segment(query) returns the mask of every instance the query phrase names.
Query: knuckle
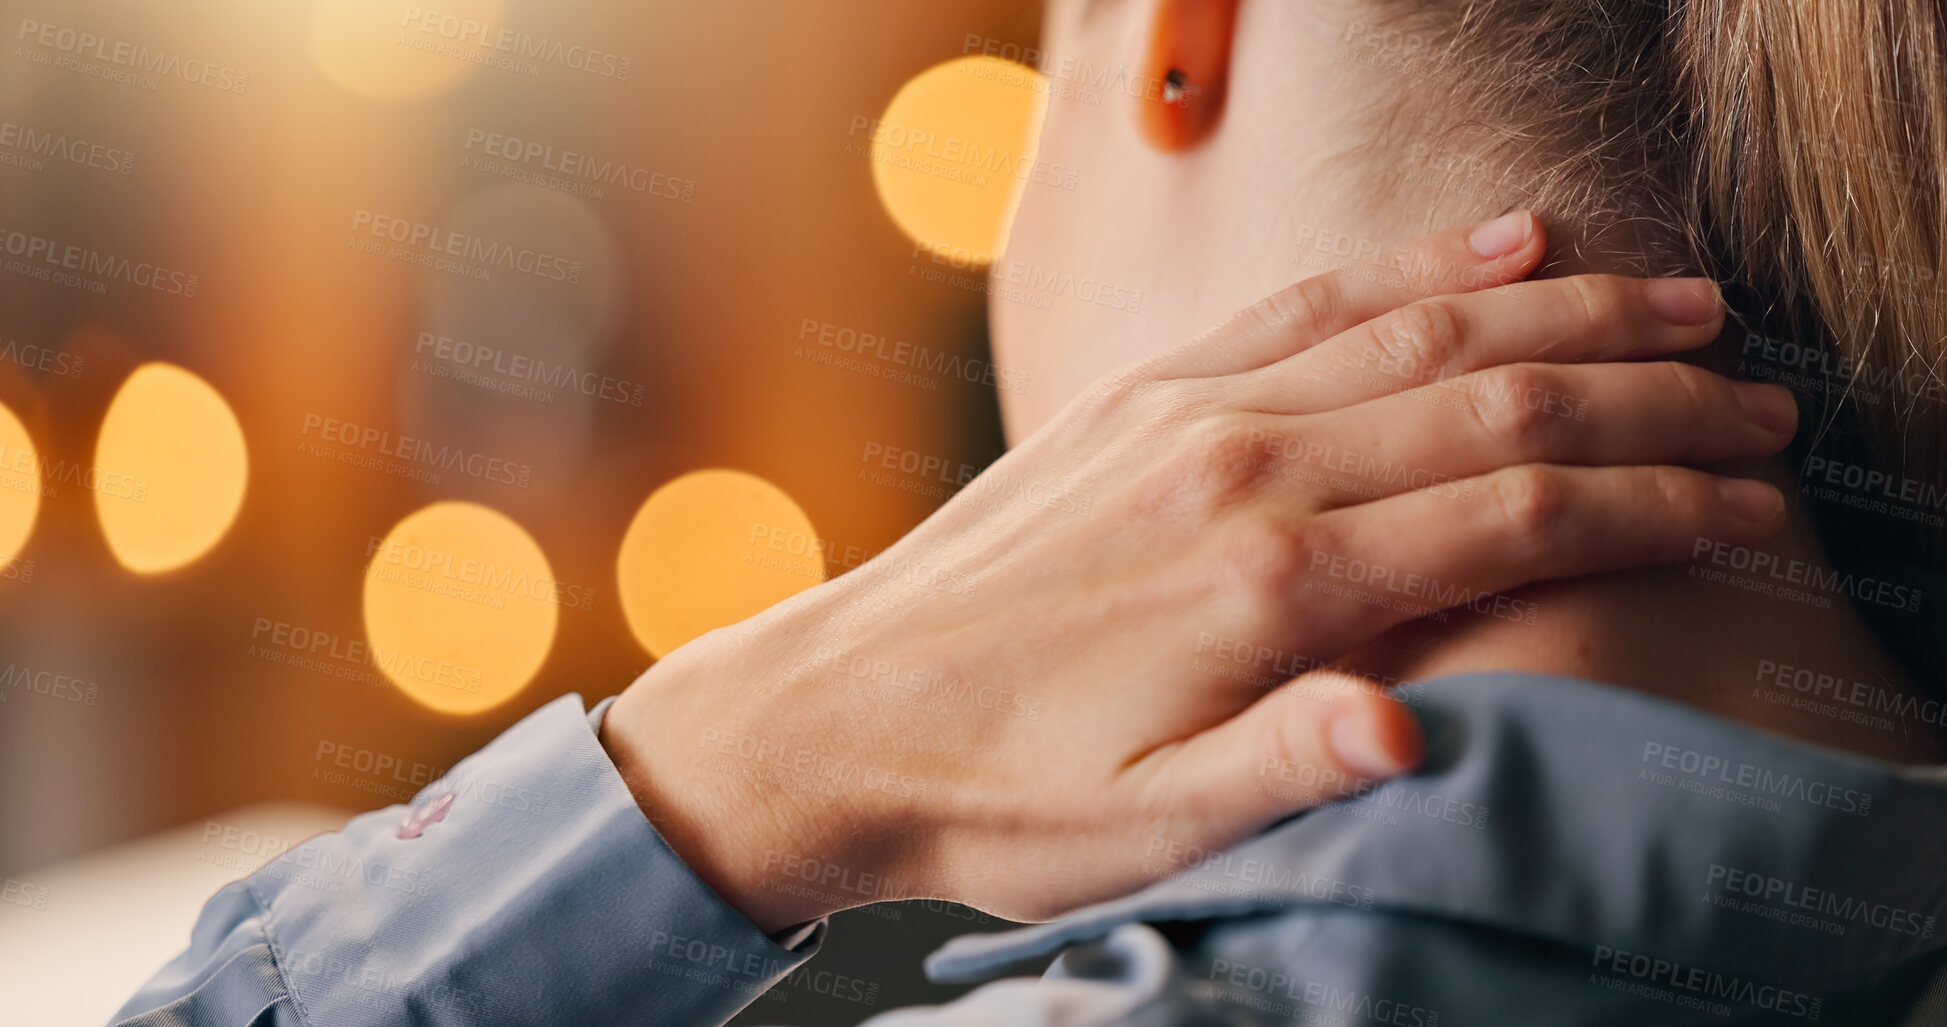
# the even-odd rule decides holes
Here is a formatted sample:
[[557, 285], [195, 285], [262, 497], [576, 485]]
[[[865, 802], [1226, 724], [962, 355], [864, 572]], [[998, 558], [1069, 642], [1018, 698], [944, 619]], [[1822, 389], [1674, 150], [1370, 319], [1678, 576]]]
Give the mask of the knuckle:
[[1689, 364], [1667, 360], [1661, 364], [1668, 388], [1686, 404], [1686, 408], [1694, 415], [1701, 415], [1715, 408], [1718, 403], [1728, 400], [1728, 385], [1710, 372]]
[[1512, 535], [1532, 551], [1546, 547], [1554, 542], [1566, 514], [1568, 497], [1564, 483], [1554, 471], [1538, 465], [1526, 465], [1507, 470], [1497, 475], [1493, 495], [1498, 512]]
[[1336, 272], [1303, 279], [1263, 299], [1252, 308], [1258, 320], [1272, 330], [1289, 330], [1327, 322], [1333, 317], [1340, 305], [1339, 280]]
[[1110, 373], [1098, 379], [1090, 388], [1088, 394], [1090, 398], [1107, 403], [1115, 403], [1126, 399], [1156, 380], [1150, 369], [1151, 360], [1140, 364]]
[[[1268, 762], [1263, 765], [1276, 767], [1280, 775], [1297, 782], [1314, 782], [1327, 776], [1334, 768], [1321, 759], [1320, 747], [1313, 742], [1320, 727], [1313, 721], [1292, 717], [1267, 717], [1262, 720], [1257, 729], [1260, 758]], [[1302, 794], [1314, 794], [1317, 785], [1295, 789]]]
[[1229, 466], [1254, 459], [1263, 448], [1269, 433], [1259, 426], [1248, 423], [1247, 419], [1239, 416], [1220, 413], [1199, 419], [1183, 429], [1188, 458], [1196, 461], [1222, 466]]
[[1653, 466], [1647, 471], [1651, 478], [1650, 484], [1662, 508], [1667, 511], [1675, 522], [1687, 528], [1709, 523], [1719, 502], [1714, 485], [1702, 475], [1672, 466]]
[[1175, 380], [1157, 377], [1147, 362], [1099, 378], [1089, 389], [1082, 403], [1097, 414], [1105, 416], [1130, 415], [1142, 419], [1165, 415], [1169, 409], [1182, 405], [1184, 399], [1175, 388]]
[[1521, 452], [1528, 451], [1556, 420], [1544, 403], [1534, 401], [1536, 397], [1549, 395], [1553, 372], [1538, 365], [1515, 364], [1501, 366], [1480, 373], [1473, 388], [1468, 390], [1469, 408], [1475, 421], [1487, 438]]
[[1396, 309], [1375, 324], [1373, 336], [1381, 356], [1408, 373], [1414, 368], [1429, 369], [1446, 367], [1456, 355], [1464, 332], [1463, 318], [1455, 304], [1443, 297], [1416, 302]]
[[1076, 402], [1077, 407], [1095, 414], [1102, 414], [1119, 408], [1125, 404], [1134, 390], [1139, 371], [1135, 368], [1129, 368], [1101, 377], [1090, 383]]
[[1168, 487], [1192, 498], [1200, 512], [1207, 514], [1235, 505], [1254, 490], [1267, 469], [1266, 448], [1270, 435], [1266, 430], [1236, 415], [1219, 414], [1200, 418], [1180, 430], [1173, 472]]
[[1674, 560], [1682, 559], [1692, 552], [1696, 539], [1706, 532], [1717, 516], [1721, 501], [1715, 482], [1702, 473], [1674, 466], [1654, 466], [1646, 470], [1649, 480], [1644, 487], [1657, 500], [1660, 516], [1644, 521], [1639, 527], [1649, 536], [1641, 542], [1655, 558]]
[[1587, 274], [1571, 276], [1560, 280], [1567, 291], [1573, 315], [1580, 319], [1580, 328], [1593, 331], [1621, 320], [1626, 300], [1620, 278], [1610, 275]]
[[1289, 628], [1287, 613], [1296, 601], [1309, 554], [1320, 544], [1316, 532], [1309, 527], [1282, 522], [1272, 517], [1256, 517], [1238, 526], [1229, 542], [1224, 561], [1225, 587], [1239, 590], [1249, 604], [1264, 620], [1262, 624], [1253, 624], [1251, 628], [1275, 631]]

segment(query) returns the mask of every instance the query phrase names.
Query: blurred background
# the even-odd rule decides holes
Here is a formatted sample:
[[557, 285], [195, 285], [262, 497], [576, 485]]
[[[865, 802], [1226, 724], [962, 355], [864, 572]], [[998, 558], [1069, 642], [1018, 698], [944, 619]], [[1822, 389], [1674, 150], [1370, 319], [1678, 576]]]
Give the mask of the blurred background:
[[[207, 892], [344, 814], [400, 801], [529, 711], [561, 693], [610, 696], [676, 644], [856, 566], [909, 530], [1003, 448], [986, 345], [984, 259], [995, 251], [1046, 92], [1029, 68], [1041, 11], [1023, 0], [647, 3], [0, 0], [0, 726], [0, 997], [94, 982], [61, 1011], [97, 1023], [178, 947]], [[850, 1024], [876, 1008], [951, 997], [920, 978], [918, 957], [949, 935], [1002, 925], [957, 906], [911, 903], [839, 916], [820, 966], [871, 985], [843, 993], [788, 981], [746, 1021]], [[174, 940], [146, 965], [103, 971], [114, 925]]]

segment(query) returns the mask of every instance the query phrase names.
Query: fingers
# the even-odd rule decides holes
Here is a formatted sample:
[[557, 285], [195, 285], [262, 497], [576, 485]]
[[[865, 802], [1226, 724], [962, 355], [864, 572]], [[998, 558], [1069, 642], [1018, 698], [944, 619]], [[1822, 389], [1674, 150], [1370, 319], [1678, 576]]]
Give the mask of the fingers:
[[1769, 484], [1669, 466], [1589, 468], [1528, 464], [1451, 484], [1452, 488], [1421, 490], [1321, 514], [1307, 524], [1301, 579], [1295, 586], [1320, 598], [1321, 621], [1307, 629], [1335, 639], [1367, 638], [1388, 627], [1439, 610], [1465, 606], [1482, 613], [1531, 620], [1532, 612], [1498, 594], [1525, 584], [1687, 560], [1714, 543], [1754, 546], [1773, 536], [1786, 521], [1783, 495]]
[[1437, 294], [1488, 288], [1520, 279], [1538, 264], [1545, 249], [1545, 230], [1535, 216], [1522, 210], [1476, 225], [1429, 235], [1391, 253], [1380, 263], [1359, 264], [1307, 278], [1262, 300], [1189, 343], [1162, 354], [1147, 365], [1151, 372], [1162, 378], [1206, 377], [1236, 373], [1270, 364], [1409, 302]]
[[1581, 276], [1520, 283], [1492, 291], [1432, 297], [1399, 307], [1299, 353], [1241, 377], [1238, 404], [1247, 409], [1294, 413], [1336, 408], [1507, 363], [1530, 361], [1565, 363], [1645, 359], [1697, 348], [1717, 338], [1725, 312], [1716, 287], [1707, 279], [1636, 279], [1610, 275]]
[[[1286, 419], [1288, 434], [1264, 441], [1267, 453], [1318, 469], [1354, 467], [1396, 472], [1369, 474], [1371, 488], [1326, 498], [1330, 507], [1403, 492], [1430, 482], [1469, 478], [1519, 464], [1622, 465], [1697, 464], [1774, 454], [1790, 442], [1797, 425], [1797, 408], [1790, 391], [1780, 386], [1731, 380], [1686, 363], [1576, 365], [1512, 364], [1325, 413]], [[1339, 452], [1318, 439], [1357, 440], [1355, 453]]]
[[1222, 844], [1270, 822], [1332, 800], [1349, 797], [1384, 779], [1411, 770], [1422, 759], [1424, 743], [1418, 722], [1404, 706], [1358, 678], [1335, 672], [1318, 672], [1287, 682], [1232, 718], [1189, 739], [1154, 771], [1168, 781], [1168, 793], [1223, 838], [1212, 843]]

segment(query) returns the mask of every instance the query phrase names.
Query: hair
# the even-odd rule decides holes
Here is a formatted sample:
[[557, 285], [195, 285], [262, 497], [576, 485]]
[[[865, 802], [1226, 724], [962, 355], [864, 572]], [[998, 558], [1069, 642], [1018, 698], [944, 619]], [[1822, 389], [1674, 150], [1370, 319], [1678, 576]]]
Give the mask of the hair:
[[[1940, 0], [1370, 0], [1387, 28], [1403, 34], [1411, 60], [1376, 145], [1415, 139], [1414, 155], [1391, 154], [1396, 187], [1482, 190], [1534, 210], [1551, 225], [1551, 263], [1600, 262], [1642, 274], [1703, 273], [1722, 283], [1732, 314], [1738, 376], [1789, 384], [1799, 396], [1802, 428], [1792, 450], [1828, 554], [1841, 570], [1884, 578], [1936, 574], [1947, 565], [1947, 264], [1947, 13]], [[1910, 659], [1932, 663], [1941, 657], [1892, 640]], [[1846, 487], [1816, 487], [1836, 466]], [[1877, 490], [1855, 483], [1865, 473], [1879, 474]]]
[[1644, 274], [1705, 273], [1723, 284], [1740, 339], [1738, 375], [1790, 384], [1799, 395], [1802, 426], [1791, 455], [1806, 469], [1871, 468], [1898, 488], [1919, 488], [1920, 502], [1880, 502], [1856, 487], [1815, 506], [1828, 554], [1847, 569], [1905, 564], [1940, 570], [1947, 544], [1947, 290], [1947, 25], [1941, 0], [1371, 0], [1386, 27], [1405, 34], [1410, 87], [1396, 91], [1384, 137], [1422, 140], [1415, 150], [1464, 156], [1460, 166], [1395, 157], [1396, 183], [1473, 189], [1486, 168], [1506, 176], [1492, 190], [1540, 213], [1571, 249]]

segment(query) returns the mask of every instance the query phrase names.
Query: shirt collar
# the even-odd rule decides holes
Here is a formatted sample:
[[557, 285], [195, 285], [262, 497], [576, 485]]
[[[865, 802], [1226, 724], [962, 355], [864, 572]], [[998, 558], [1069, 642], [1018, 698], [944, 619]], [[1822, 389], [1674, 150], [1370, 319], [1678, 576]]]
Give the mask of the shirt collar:
[[1332, 905], [1432, 916], [1543, 938], [1596, 953], [1616, 952], [1758, 978], [1784, 975], [1813, 994], [1849, 991], [1943, 945], [1936, 923], [1947, 911], [1947, 879], [1936, 866], [1947, 845], [1947, 768], [1907, 768], [1797, 743], [1664, 701], [1590, 682], [1539, 674], [1485, 673], [1454, 676], [1400, 690], [1427, 728], [1428, 758], [1421, 772], [1286, 821], [1224, 853], [1198, 853], [1162, 838], [1148, 847], [1163, 880], [1131, 896], [1077, 911], [1060, 920], [1011, 932], [958, 937], [927, 959], [927, 974], [937, 980], [975, 980], [1133, 921], [1197, 920]]

